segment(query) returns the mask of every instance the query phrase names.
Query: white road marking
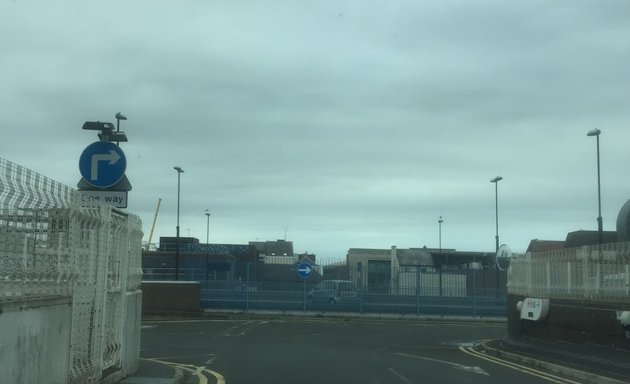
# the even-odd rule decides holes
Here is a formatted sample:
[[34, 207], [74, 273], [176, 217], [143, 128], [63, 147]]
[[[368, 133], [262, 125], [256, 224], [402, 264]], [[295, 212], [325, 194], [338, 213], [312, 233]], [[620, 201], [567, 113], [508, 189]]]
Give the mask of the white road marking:
[[460, 347], [459, 349], [463, 352], [475, 357], [500, 365], [540, 378], [558, 384], [582, 384], [579, 382], [575, 381], [532, 368], [521, 365], [493, 356], [487, 355], [468, 347]]
[[395, 353], [397, 355], [405, 357], [418, 359], [440, 363], [448, 365], [456, 369], [471, 373], [483, 375], [490, 376], [486, 371], [479, 367], [475, 366], [471, 367], [449, 361], [436, 359], [427, 357], [408, 354], [402, 353]]
[[406, 384], [413, 384], [413, 382], [411, 381], [403, 375], [396, 371], [392, 368], [387, 369], [395, 376], [400, 380]]
[[236, 325], [228, 329], [224, 334], [224, 336], [229, 337], [238, 337], [243, 336], [257, 327], [268, 323], [268, 321], [248, 321], [243, 324]]

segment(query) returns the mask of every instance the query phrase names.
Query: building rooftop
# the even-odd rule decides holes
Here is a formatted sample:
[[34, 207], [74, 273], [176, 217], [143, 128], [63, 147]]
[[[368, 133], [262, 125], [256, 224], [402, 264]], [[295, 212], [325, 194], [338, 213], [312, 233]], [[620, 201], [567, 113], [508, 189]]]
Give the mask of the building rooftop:
[[[598, 231], [582, 230], [570, 232], [567, 235], [565, 242], [565, 248], [582, 247], [580, 246], [594, 245], [599, 244], [599, 236]], [[617, 242], [617, 231], [603, 231], [603, 243], [613, 243]]]
[[565, 247], [565, 241], [549, 240], [544, 240], [534, 239], [530, 241], [530, 242], [526, 252], [541, 252], [562, 249]]
[[293, 256], [294, 254], [293, 245], [292, 241], [288, 241], [280, 239], [275, 241], [253, 241], [248, 243], [254, 247], [259, 253], [263, 255], [280, 256]]

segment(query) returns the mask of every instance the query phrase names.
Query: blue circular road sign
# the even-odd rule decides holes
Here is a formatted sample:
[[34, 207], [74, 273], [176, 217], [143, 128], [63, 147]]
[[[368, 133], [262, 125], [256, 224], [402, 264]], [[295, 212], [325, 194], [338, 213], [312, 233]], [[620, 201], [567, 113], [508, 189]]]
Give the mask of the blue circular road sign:
[[304, 262], [297, 265], [297, 272], [300, 277], [304, 279], [308, 278], [311, 275], [312, 271], [312, 266], [308, 263]]
[[80, 173], [87, 183], [97, 188], [107, 188], [112, 186], [122, 179], [125, 173], [126, 167], [126, 158], [120, 147], [111, 142], [99, 141], [91, 144], [83, 151], [80, 157], [79, 164]]

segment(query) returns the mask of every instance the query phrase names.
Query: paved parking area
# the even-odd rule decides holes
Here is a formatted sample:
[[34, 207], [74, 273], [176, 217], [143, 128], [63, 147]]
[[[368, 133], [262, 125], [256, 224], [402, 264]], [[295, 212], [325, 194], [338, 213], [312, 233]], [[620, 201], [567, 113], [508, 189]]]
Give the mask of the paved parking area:
[[[535, 371], [528, 372], [479, 357], [467, 352], [467, 347], [477, 340], [502, 338], [506, 333], [505, 324], [458, 321], [415, 321], [372, 319], [330, 319], [282, 317], [274, 318], [252, 318], [239, 319], [159, 321], [145, 323], [142, 338], [142, 356], [181, 365], [191, 373], [204, 371], [207, 382], [246, 383], [424, 383], [503, 383], [511, 381], [525, 384], [549, 382], [550, 378]], [[560, 377], [550, 381], [564, 383]]]

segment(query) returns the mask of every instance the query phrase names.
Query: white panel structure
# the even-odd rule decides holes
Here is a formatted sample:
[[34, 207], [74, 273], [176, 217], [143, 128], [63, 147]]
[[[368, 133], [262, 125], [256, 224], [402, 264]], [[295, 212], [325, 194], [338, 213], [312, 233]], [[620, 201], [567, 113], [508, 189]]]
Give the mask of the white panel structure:
[[[71, 297], [72, 313], [69, 368], [71, 383], [98, 383], [103, 375], [128, 367], [136, 367], [139, 356], [139, 338], [132, 337], [133, 346], [122, 337], [126, 334], [139, 334], [140, 319], [135, 308], [127, 308], [126, 301], [129, 296], [139, 305], [138, 295], [142, 273], [141, 266], [141, 222], [138, 217], [108, 206], [81, 207], [76, 191], [41, 175], [0, 158], [0, 305], [10, 302], [39, 300], [58, 297]], [[126, 357], [137, 361], [122, 361], [122, 350]], [[126, 321], [127, 311], [130, 317], [134, 321]], [[125, 327], [133, 327], [134, 331], [125, 330]]]

